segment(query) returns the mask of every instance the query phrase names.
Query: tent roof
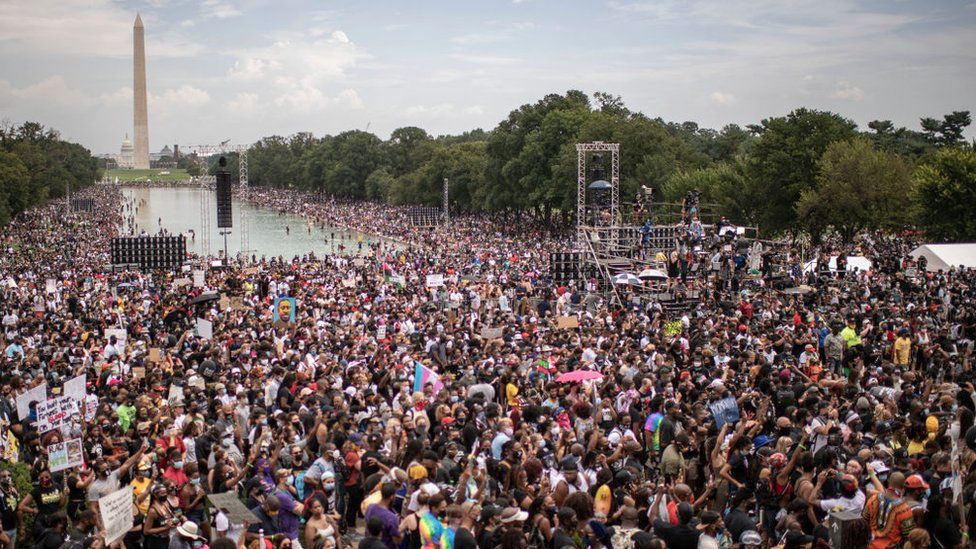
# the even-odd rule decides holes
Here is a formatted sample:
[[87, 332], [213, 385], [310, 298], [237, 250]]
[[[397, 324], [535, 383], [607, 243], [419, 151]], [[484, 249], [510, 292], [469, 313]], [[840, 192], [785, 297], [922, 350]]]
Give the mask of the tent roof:
[[913, 250], [910, 255], [917, 260], [920, 256], [924, 256], [927, 261], [926, 270], [931, 271], [948, 270], [952, 267], [964, 266], [970, 268], [976, 268], [976, 243], [960, 243], [956, 244], [924, 244]]

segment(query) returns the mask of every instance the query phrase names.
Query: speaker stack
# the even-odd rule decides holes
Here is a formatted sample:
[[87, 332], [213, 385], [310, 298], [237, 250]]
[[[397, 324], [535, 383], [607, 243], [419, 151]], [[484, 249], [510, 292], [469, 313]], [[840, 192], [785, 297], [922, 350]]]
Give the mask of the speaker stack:
[[216, 183], [217, 228], [230, 228], [233, 226], [232, 215], [232, 195], [230, 174], [222, 171], [215, 174]]
[[111, 261], [113, 265], [137, 265], [142, 269], [165, 268], [179, 267], [184, 261], [186, 254], [186, 240], [184, 236], [162, 236], [146, 237], [132, 237], [112, 238], [110, 245]]

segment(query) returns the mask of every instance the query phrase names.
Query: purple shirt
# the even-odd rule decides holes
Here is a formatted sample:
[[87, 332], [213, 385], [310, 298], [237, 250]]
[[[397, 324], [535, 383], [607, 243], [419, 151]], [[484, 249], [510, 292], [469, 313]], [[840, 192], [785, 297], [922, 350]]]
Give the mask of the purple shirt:
[[380, 519], [383, 523], [383, 527], [380, 536], [385, 545], [390, 549], [396, 549], [396, 545], [394, 541], [394, 536], [399, 536], [399, 520], [396, 514], [384, 507], [378, 504], [372, 504], [367, 508], [364, 519], [368, 522], [371, 518], [376, 517]]
[[294, 509], [298, 501], [288, 492], [280, 489], [276, 489], [273, 495], [280, 501], [280, 509], [278, 519], [280, 532], [286, 535], [293, 540], [298, 538], [300, 521], [300, 517], [294, 513]]

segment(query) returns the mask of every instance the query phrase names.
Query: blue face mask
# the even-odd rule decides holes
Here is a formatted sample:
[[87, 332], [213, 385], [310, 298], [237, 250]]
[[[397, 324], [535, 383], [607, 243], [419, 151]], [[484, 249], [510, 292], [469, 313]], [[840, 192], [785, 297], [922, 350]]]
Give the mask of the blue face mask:
[[925, 498], [929, 498], [931, 495], [931, 489], [929, 488], [928, 487], [925, 491], [924, 496], [925, 494]]

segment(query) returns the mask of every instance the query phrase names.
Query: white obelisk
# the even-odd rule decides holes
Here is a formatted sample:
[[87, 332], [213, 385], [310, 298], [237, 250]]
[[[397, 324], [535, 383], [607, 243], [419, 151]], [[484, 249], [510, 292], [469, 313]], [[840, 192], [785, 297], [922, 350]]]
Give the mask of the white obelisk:
[[145, 51], [145, 36], [144, 25], [138, 13], [134, 25], [134, 83], [133, 87], [134, 93], [134, 138], [133, 142], [134, 156], [134, 169], [148, 169], [150, 165], [149, 159], [148, 126], [146, 72]]

